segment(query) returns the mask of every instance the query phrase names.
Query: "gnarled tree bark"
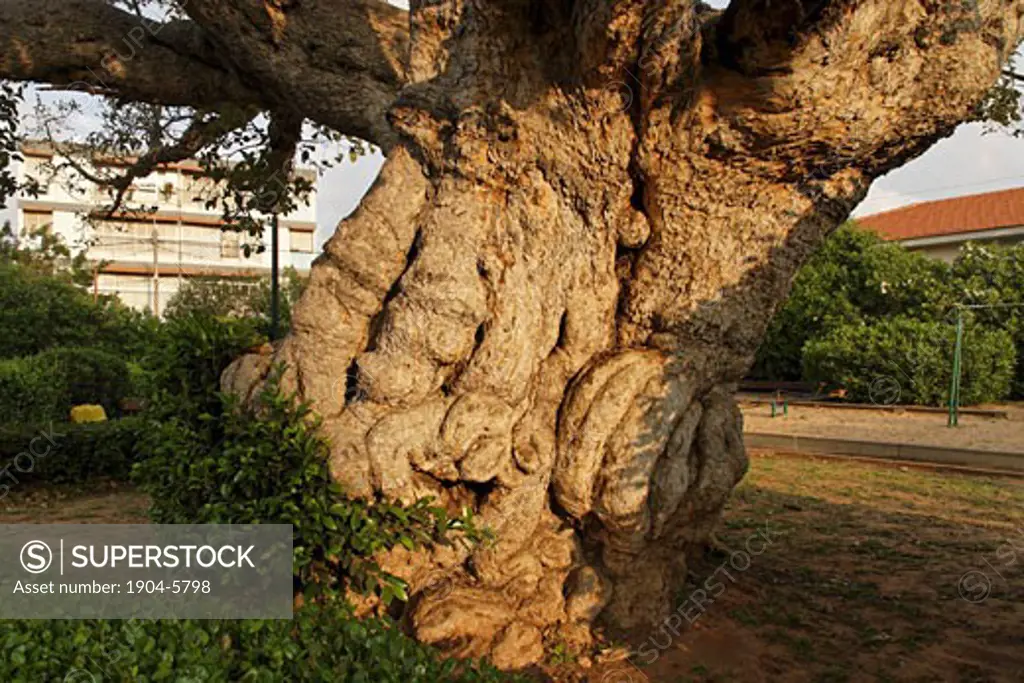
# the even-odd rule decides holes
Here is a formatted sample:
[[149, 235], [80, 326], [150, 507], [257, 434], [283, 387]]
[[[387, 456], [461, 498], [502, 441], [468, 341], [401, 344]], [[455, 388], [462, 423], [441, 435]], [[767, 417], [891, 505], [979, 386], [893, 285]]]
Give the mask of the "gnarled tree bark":
[[[936, 0], [737, 0], [723, 13], [686, 0], [454, 0], [411, 2], [407, 33], [378, 2], [191, 1], [187, 12], [223, 51], [224, 67], [264, 86], [261, 94], [274, 108], [299, 107], [310, 119], [346, 124], [389, 150], [380, 177], [358, 210], [338, 227], [315, 266], [289, 335], [270, 356], [244, 357], [225, 374], [225, 387], [250, 396], [274, 361], [286, 363], [285, 385], [313, 403], [325, 420], [334, 474], [353, 494], [411, 501], [430, 494], [454, 508], [470, 505], [498, 535], [494, 547], [394, 553], [385, 565], [412, 585], [409, 621], [417, 636], [463, 655], [491, 655], [499, 666], [518, 668], [542, 658], [545, 638], [585, 644], [596, 620], [624, 630], [653, 624], [672, 608], [672, 593], [685, 579], [687, 553], [709, 538], [728, 495], [747, 469], [740, 420], [732, 395], [799, 266], [863, 197], [874, 178], [919, 154], [969, 116], [1022, 34], [1023, 1], [952, 2]], [[365, 80], [367, 110], [332, 112], [319, 100]]]

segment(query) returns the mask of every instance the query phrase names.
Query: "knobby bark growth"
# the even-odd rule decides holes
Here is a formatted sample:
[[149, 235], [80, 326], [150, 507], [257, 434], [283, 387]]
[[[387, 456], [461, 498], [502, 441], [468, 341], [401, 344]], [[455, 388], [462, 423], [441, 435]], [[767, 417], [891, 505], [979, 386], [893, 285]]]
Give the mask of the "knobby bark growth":
[[384, 566], [412, 584], [407, 622], [418, 637], [464, 655], [490, 655], [501, 667], [521, 667], [543, 657], [543, 640], [586, 644], [596, 621], [618, 629], [644, 628], [665, 616], [686, 574], [686, 554], [708, 539], [729, 493], [748, 467], [733, 392], [798, 267], [863, 197], [873, 179], [918, 155], [969, 117], [1024, 32], [1022, 0], [735, 0], [723, 13], [689, 0], [412, 0], [409, 13], [371, 0], [191, 0], [183, 6], [190, 20], [147, 28], [134, 58], [124, 59], [121, 37], [139, 22], [99, 0], [0, 0], [0, 76], [62, 84], [88, 81], [117, 97], [217, 109], [237, 106], [291, 113], [374, 142], [388, 153], [381, 175], [357, 211], [339, 225], [316, 264], [288, 336], [270, 356], [246, 356], [226, 373], [225, 386], [250, 396], [273, 362], [287, 363], [286, 386], [316, 405], [332, 444], [334, 474], [353, 494], [411, 501], [430, 494], [451, 507], [471, 506], [498, 535], [493, 547], [393, 553]]

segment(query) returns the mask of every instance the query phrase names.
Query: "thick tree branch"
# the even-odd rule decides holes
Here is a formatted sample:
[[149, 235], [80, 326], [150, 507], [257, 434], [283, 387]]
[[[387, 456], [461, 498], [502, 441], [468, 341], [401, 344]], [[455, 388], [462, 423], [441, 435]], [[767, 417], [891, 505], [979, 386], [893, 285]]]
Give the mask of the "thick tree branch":
[[[289, 179], [292, 175], [296, 153], [302, 134], [303, 117], [294, 115], [289, 112], [274, 112], [268, 130], [268, 148], [266, 160], [269, 177], [275, 179]], [[261, 205], [259, 209], [265, 213], [280, 211], [282, 202], [288, 196], [287, 192], [265, 192], [260, 194]]]
[[[193, 157], [202, 149], [217, 142], [222, 136], [243, 125], [258, 112], [252, 112], [247, 119], [245, 115], [227, 116], [204, 114], [195, 114], [190, 124], [175, 142], [168, 144], [157, 144], [137, 157], [126, 158], [104, 156], [83, 145], [59, 143], [51, 138], [49, 142], [62, 159], [53, 170], [69, 169], [85, 180], [99, 187], [113, 189], [115, 193], [111, 204], [102, 211], [102, 218], [112, 218], [122, 207], [125, 197], [135, 181], [149, 175], [160, 166], [186, 160]], [[128, 165], [124, 172], [113, 174], [97, 173], [97, 162], [114, 162], [118, 165]]]
[[147, 21], [99, 0], [0, 0], [0, 77], [13, 80], [45, 82], [66, 89], [120, 97], [130, 100], [170, 105], [217, 109], [226, 104], [241, 105], [264, 105], [262, 94], [247, 84], [212, 51], [195, 26], [189, 22], [156, 23]]
[[408, 50], [408, 12], [375, 0], [354, 0], [342, 2], [296, 2], [292, 0], [192, 0], [184, 7], [190, 16], [222, 50], [240, 71], [254, 79], [276, 101], [278, 111], [289, 109], [346, 134], [357, 136], [388, 150], [397, 139], [387, 120], [387, 112], [405, 81]]
[[[1024, 2], [946, 2], [931, 0], [736, 0], [711, 28], [701, 56], [702, 73], [690, 98], [667, 98], [653, 103], [642, 124], [637, 170], [651, 236], [631, 270], [622, 339], [629, 343], [664, 336], [664, 344], [734, 346], [738, 358], [753, 354], [768, 318], [762, 315], [784, 296], [793, 274], [816, 245], [850, 213], [876, 178], [918, 156], [975, 114], [1022, 35]], [[692, 193], [708, 192], [705, 178], [733, 177], [736, 197], [758, 197], [756, 210], [727, 196], [715, 197], [712, 210], [697, 209]], [[730, 305], [749, 322], [729, 329], [720, 325]], [[702, 302], [719, 301], [712, 310], [704, 311]], [[721, 232], [702, 228], [710, 223], [723, 226]], [[736, 374], [746, 370], [746, 362], [736, 365]]]
[[840, 16], [845, 9], [856, 3], [852, 0], [757, 0], [733, 0], [723, 15], [718, 32], [721, 62], [750, 76], [789, 70], [793, 54], [804, 47], [816, 32], [822, 32]]
[[106, 210], [106, 217], [111, 217], [121, 206], [126, 194], [136, 180], [148, 176], [161, 165], [179, 162], [194, 157], [200, 150], [215, 143], [226, 134], [243, 125], [257, 113], [253, 112], [249, 115], [225, 116], [196, 114], [188, 127], [178, 140], [172, 144], [156, 146], [142, 155], [123, 173], [115, 178], [105, 180], [90, 174], [76, 165], [77, 171], [93, 182], [114, 188], [116, 192], [113, 202]]
[[387, 113], [405, 79], [408, 48], [408, 13], [374, 0], [308, 2], [247, 0], [192, 0], [184, 6], [194, 21], [152, 22], [98, 0], [0, 0], [0, 78], [48, 83], [61, 88], [145, 102], [220, 110], [228, 105], [294, 112], [345, 134], [365, 139], [386, 149], [397, 140], [387, 121]]
[[910, 159], [966, 118], [997, 79], [1005, 63], [1024, 33], [1024, 2], [943, 3], [914, 0], [734, 0], [717, 26], [716, 63], [725, 69], [717, 89], [717, 111], [734, 128], [723, 144], [739, 152], [738, 159], [777, 160], [800, 176], [824, 177], [854, 162], [872, 178]]

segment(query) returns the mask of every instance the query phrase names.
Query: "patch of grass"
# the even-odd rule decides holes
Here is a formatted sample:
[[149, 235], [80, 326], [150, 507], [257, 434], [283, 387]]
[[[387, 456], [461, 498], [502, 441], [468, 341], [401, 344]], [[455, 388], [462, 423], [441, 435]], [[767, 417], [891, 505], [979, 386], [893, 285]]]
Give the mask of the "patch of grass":
[[577, 660], [577, 656], [564, 642], [558, 642], [548, 651], [548, 663], [553, 666], [560, 666], [573, 663]]
[[[1001, 674], [1021, 665], [997, 645], [1015, 642], [1015, 626], [1024, 623], [1024, 572], [1019, 585], [1003, 585], [994, 574], [992, 595], [983, 604], [971, 604], [959, 597], [957, 581], [967, 570], [985, 568], [984, 557], [995, 563], [995, 551], [1024, 524], [1024, 480], [976, 476], [870, 463], [753, 453], [750, 472], [728, 504], [719, 538], [728, 547], [740, 547], [754, 530], [769, 527], [774, 541], [702, 616], [701, 631], [727, 633], [726, 660], [745, 663], [746, 669], [731, 670], [724, 680], [788, 680], [790, 676], [808, 681], [889, 680], [936, 680], [951, 673], [965, 680], [1000, 680]], [[690, 567], [696, 576], [708, 575], [722, 559], [710, 554]], [[962, 672], [950, 672], [948, 656], [963, 662]], [[722, 675], [725, 663], [709, 667], [712, 675]], [[692, 678], [688, 665], [678, 672]], [[696, 648], [693, 657], [708, 655]]]

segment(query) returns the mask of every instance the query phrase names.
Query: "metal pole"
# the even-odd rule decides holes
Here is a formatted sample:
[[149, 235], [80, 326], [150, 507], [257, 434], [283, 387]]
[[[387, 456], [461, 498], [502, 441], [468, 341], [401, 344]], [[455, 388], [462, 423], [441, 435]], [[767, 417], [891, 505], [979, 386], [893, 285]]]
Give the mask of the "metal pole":
[[159, 317], [159, 256], [158, 252], [159, 236], [158, 229], [154, 220], [152, 235], [153, 255], [153, 313], [155, 317]]
[[960, 398], [960, 382], [964, 325], [963, 314], [963, 307], [957, 307], [956, 338], [950, 391], [948, 427], [953, 427], [958, 426], [958, 410]]
[[271, 314], [270, 337], [271, 341], [277, 340], [279, 335], [280, 312], [279, 307], [279, 279], [278, 275], [279, 265], [279, 254], [278, 215], [276, 211], [272, 215], [272, 237], [271, 274]]

